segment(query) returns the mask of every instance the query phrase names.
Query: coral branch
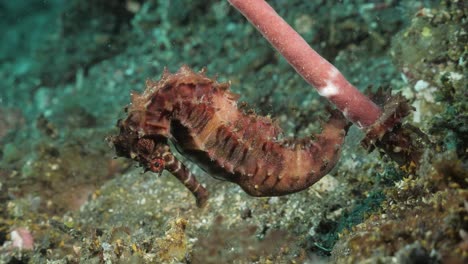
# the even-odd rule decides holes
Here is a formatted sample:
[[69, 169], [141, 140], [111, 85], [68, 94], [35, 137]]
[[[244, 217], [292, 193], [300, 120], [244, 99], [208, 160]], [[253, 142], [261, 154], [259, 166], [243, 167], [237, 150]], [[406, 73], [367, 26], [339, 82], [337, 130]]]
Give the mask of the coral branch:
[[350, 121], [362, 128], [370, 126], [378, 119], [382, 112], [380, 108], [345, 79], [345, 78], [334, 66], [312, 49], [302, 37], [276, 13], [274, 9], [264, 0], [227, 0], [253, 24], [272, 45], [294, 68], [306, 81], [317, 89], [320, 95], [324, 96], [341, 110]]

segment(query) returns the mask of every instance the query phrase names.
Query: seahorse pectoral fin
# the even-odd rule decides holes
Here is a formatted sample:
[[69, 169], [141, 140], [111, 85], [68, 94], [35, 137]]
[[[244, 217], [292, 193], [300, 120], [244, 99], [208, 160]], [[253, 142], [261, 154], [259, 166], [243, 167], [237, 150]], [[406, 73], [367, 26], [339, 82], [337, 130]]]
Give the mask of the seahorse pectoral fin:
[[190, 170], [183, 165], [172, 153], [168, 152], [163, 155], [165, 163], [165, 169], [171, 173], [182, 183], [183, 183], [186, 188], [195, 196], [197, 205], [198, 207], [202, 208], [206, 205], [208, 198], [209, 194], [207, 190], [199, 183], [195, 177], [190, 171]]

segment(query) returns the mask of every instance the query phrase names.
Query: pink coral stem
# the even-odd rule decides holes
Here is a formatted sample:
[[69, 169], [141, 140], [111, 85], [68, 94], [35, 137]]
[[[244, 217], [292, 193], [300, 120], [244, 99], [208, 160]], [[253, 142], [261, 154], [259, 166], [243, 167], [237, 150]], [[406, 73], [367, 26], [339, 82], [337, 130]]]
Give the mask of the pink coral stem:
[[325, 97], [344, 113], [347, 118], [355, 124], [362, 128], [365, 128], [375, 123], [382, 113], [381, 109], [345, 79], [341, 72], [309, 46], [307, 42], [281, 17], [274, 10], [266, 1], [262, 0], [227, 0], [254, 25], [271, 44], [307, 82], [318, 90], [319, 94]]

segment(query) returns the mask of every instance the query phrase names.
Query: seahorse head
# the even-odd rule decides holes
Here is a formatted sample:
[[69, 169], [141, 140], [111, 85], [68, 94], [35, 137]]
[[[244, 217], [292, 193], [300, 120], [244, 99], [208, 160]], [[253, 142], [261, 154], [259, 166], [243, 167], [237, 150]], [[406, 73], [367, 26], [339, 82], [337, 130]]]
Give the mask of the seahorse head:
[[119, 120], [117, 125], [120, 131], [118, 135], [108, 137], [107, 139], [115, 149], [117, 156], [129, 158], [136, 161], [147, 170], [150, 170], [154, 172], [161, 172], [164, 168], [164, 163], [162, 158], [162, 154], [168, 151], [169, 147], [167, 143], [167, 137], [155, 135], [147, 136], [141, 136], [128, 125], [128, 116], [127, 119]]

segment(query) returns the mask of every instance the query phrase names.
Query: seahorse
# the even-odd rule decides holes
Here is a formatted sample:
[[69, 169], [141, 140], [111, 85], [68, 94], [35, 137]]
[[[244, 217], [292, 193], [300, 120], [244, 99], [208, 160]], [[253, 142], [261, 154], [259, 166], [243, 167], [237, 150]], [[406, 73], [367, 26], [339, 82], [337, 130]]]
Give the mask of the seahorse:
[[[254, 196], [280, 196], [300, 191], [307, 188], [320, 179], [334, 167], [339, 158], [342, 145], [350, 124], [338, 110], [332, 110], [328, 122], [324, 124], [320, 134], [299, 139], [282, 138], [282, 130], [277, 123], [270, 118], [239, 109], [237, 103], [239, 96], [230, 91], [230, 82], [221, 83], [206, 76], [206, 69], [194, 73], [188, 66], [183, 66], [173, 75], [166, 68], [159, 81], [147, 81], [145, 91], [140, 94], [133, 92], [131, 96], [131, 104], [126, 107], [127, 117], [118, 121], [119, 134], [109, 138], [115, 147], [117, 155], [135, 160], [147, 170], [157, 173], [167, 169], [192, 192], [199, 207], [204, 207], [208, 198], [208, 193], [186, 166], [173, 155], [173, 151], [178, 151], [185, 157], [197, 164], [211, 176], [218, 177], [237, 184], [248, 194]], [[176, 147], [171, 149], [170, 143]]]

